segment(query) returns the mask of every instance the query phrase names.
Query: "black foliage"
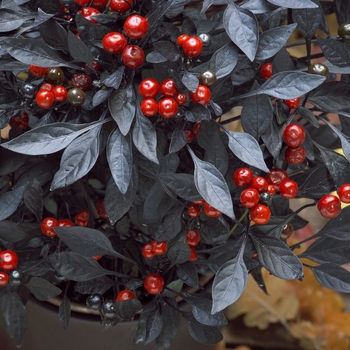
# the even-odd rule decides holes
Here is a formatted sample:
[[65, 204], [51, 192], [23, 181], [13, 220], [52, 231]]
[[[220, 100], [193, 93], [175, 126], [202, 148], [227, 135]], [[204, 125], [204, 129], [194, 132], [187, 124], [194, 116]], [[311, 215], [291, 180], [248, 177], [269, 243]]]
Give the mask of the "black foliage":
[[[155, 343], [158, 350], [171, 348], [183, 318], [192, 337], [203, 344], [214, 344], [223, 338], [218, 328], [227, 324], [222, 311], [243, 293], [250, 273], [265, 294], [269, 289], [262, 278], [261, 269], [265, 268], [273, 275], [286, 280], [302, 279], [304, 267], [300, 259], [306, 258], [319, 265], [309, 267], [321, 285], [342, 292], [350, 292], [350, 273], [342, 266], [350, 261], [350, 209], [346, 206], [313, 235], [316, 240], [298, 257], [283, 236], [287, 229], [303, 229], [308, 222], [302, 218], [304, 208], [316, 205], [322, 197], [350, 182], [350, 52], [347, 37], [329, 35], [326, 16], [334, 12], [339, 24], [350, 21], [349, 1], [337, 0], [330, 4], [317, 0], [261, 0], [227, 1], [205, 0], [193, 6], [186, 0], [134, 1], [133, 10], [148, 19], [149, 29], [144, 37], [128, 42], [143, 49], [146, 59], [134, 70], [120, 54], [110, 54], [103, 48], [102, 41], [108, 32], [124, 32], [123, 25], [129, 13], [120, 15], [105, 9], [91, 21], [80, 14], [77, 3], [65, 1], [63, 10], [57, 0], [1, 1], [0, 20], [0, 128], [10, 126], [9, 137], [2, 135], [0, 147], [0, 250], [13, 250], [18, 256], [21, 285], [0, 286], [0, 323], [20, 347], [27, 325], [25, 302], [30, 294], [40, 300], [61, 297], [58, 316], [64, 329], [69, 328], [72, 301], [84, 302], [90, 294], [99, 294], [107, 300], [115, 300], [117, 292], [127, 289], [136, 297], [113, 303], [114, 317], [104, 322], [111, 325], [139, 318], [134, 344]], [[297, 197], [309, 204], [292, 210], [283, 190], [278, 189], [267, 206], [272, 216], [264, 223], [252, 225], [256, 219], [240, 200], [243, 189], [232, 180], [234, 172], [241, 167], [249, 167], [255, 176], [266, 177], [273, 167], [283, 169], [298, 186]], [[184, 94], [188, 100], [175, 106], [173, 116], [167, 117], [160, 108], [155, 116], [147, 117], [141, 103], [144, 98], [138, 87], [145, 78], [154, 78], [163, 87], [151, 96], [158, 102], [164, 98], [178, 100], [178, 93]], [[287, 125], [295, 122], [304, 127], [306, 158], [299, 164], [288, 164], [288, 146], [282, 136]], [[42, 85], [48, 80], [67, 89], [69, 98], [43, 108], [39, 98]], [[203, 50], [195, 57], [176, 41], [181, 34], [202, 37]], [[149, 274], [159, 275], [165, 281], [157, 293], [147, 293], [144, 284]], [[55, 80], [49, 75], [36, 76], [31, 66], [62, 69], [63, 78]], [[329, 70], [328, 76], [309, 74], [310, 64], [320, 57]], [[215, 275], [210, 293], [202, 292], [201, 277], [210, 271]], [[289, 47], [306, 45], [306, 57], [291, 57]], [[60, 221], [53, 231], [48, 233], [41, 220], [50, 217]], [[72, 82], [83, 90], [85, 103], [71, 96]], [[203, 84], [211, 94], [199, 102], [193, 95]], [[178, 91], [166, 93], [162, 81], [172, 78]], [[272, 77], [262, 76], [260, 68], [267, 63], [272, 64]], [[88, 87], [71, 78], [85, 73]], [[289, 109], [287, 100], [300, 98], [300, 106]], [[191, 229], [198, 232], [199, 240], [192, 243], [188, 233]], [[321, 53], [313, 53], [311, 43], [318, 43]], [[186, 311], [180, 310], [179, 297], [188, 305]], [[296, 30], [302, 35], [293, 43]], [[314, 36], [318, 29], [326, 34]], [[338, 113], [340, 124], [332, 118]], [[210, 73], [214, 79], [205, 80]], [[148, 243], [153, 250], [147, 253]]]

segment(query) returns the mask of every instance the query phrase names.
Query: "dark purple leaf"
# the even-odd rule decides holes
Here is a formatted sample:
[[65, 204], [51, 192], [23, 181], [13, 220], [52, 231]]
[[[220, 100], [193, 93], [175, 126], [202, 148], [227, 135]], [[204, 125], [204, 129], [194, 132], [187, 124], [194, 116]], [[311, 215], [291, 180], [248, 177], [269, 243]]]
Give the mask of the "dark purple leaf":
[[238, 255], [233, 259], [228, 261], [222, 265], [216, 273], [213, 283], [212, 290], [213, 299], [212, 312], [214, 314], [221, 311], [231, 304], [235, 302], [240, 296], [243, 292], [246, 286], [248, 279], [248, 272], [245, 264], [243, 260], [243, 256], [245, 244], [243, 244], [240, 249]]
[[26, 206], [31, 212], [35, 214], [36, 217], [39, 222], [42, 220], [43, 208], [43, 193], [42, 188], [40, 184], [37, 179], [34, 179], [31, 184], [29, 184], [24, 193], [23, 199]]
[[178, 265], [177, 266], [176, 272], [179, 279], [180, 279], [189, 286], [194, 288], [198, 288], [199, 287], [198, 280], [198, 272], [196, 266], [191, 262], [188, 261]]
[[4, 193], [0, 196], [0, 221], [7, 219], [7, 218], [15, 212], [22, 200], [24, 193], [24, 192], [28, 185], [26, 184], [11, 191]]
[[169, 247], [167, 254], [168, 259], [171, 261], [172, 265], [176, 265], [181, 264], [187, 262], [190, 256], [190, 249], [185, 236], [181, 236], [175, 243]]
[[349, 21], [350, 15], [350, 3], [346, 0], [334, 0], [334, 8], [337, 19], [339, 24]]
[[325, 226], [316, 234], [319, 236], [328, 236], [331, 238], [340, 240], [345, 241], [350, 240], [350, 207], [348, 206], [341, 210], [341, 213], [335, 219], [329, 220]]
[[156, 63], [154, 64], [165, 62], [167, 61], [167, 58], [163, 56], [163, 55], [156, 51], [150, 51], [146, 56], [146, 61], [150, 63]]
[[54, 49], [68, 51], [68, 35], [66, 30], [52, 18], [51, 18], [46, 21], [40, 25], [39, 30], [42, 37], [47, 44]]
[[125, 136], [129, 131], [135, 115], [136, 109], [135, 100], [135, 96], [133, 91], [132, 86], [129, 85], [125, 90], [124, 88], [117, 90], [114, 89], [109, 98], [108, 103], [109, 110], [113, 118], [116, 122], [122, 134]]
[[262, 33], [259, 38], [259, 43], [256, 56], [256, 59], [260, 60], [264, 60], [269, 58], [277, 54], [289, 38], [292, 33], [296, 28], [296, 24], [294, 22], [293, 24], [281, 26], [276, 28], [273, 28]]
[[143, 307], [141, 303], [138, 299], [134, 298], [135, 299], [131, 299], [120, 301], [115, 302], [114, 307], [114, 311], [122, 318], [128, 320], [130, 320], [134, 318], [136, 313], [143, 308]]
[[26, 234], [20, 226], [12, 221], [2, 220], [0, 222], [0, 239], [4, 240], [5, 241], [14, 243], [17, 242], [24, 240], [27, 236]]
[[209, 219], [203, 223], [202, 222], [203, 228], [201, 231], [201, 239], [204, 243], [212, 245], [215, 245], [228, 239], [229, 235], [230, 228], [226, 221], [221, 217], [213, 219]]
[[318, 121], [313, 113], [308, 109], [304, 107], [300, 106], [299, 105], [298, 110], [299, 114], [314, 126], [314, 127], [319, 128], [319, 124]]
[[0, 33], [3, 32], [9, 32], [18, 28], [27, 20], [33, 17], [31, 16], [26, 16], [25, 17], [23, 13], [17, 13], [11, 10], [7, 9], [1, 9], [0, 12]]
[[180, 58], [180, 54], [178, 49], [177, 48], [172, 42], [168, 41], [158, 41], [153, 44], [154, 48], [164, 57], [168, 60], [172, 62], [176, 61]]
[[219, 79], [231, 74], [236, 65], [238, 61], [238, 52], [237, 48], [232, 42], [223, 46], [214, 53], [211, 57], [209, 63], [209, 69], [213, 71], [216, 75], [216, 78]]
[[68, 31], [68, 44], [69, 52], [74, 59], [79, 62], [87, 63], [90, 67], [93, 67], [93, 58], [90, 50], [86, 44], [80, 39], [75, 36], [71, 31]]
[[211, 120], [211, 114], [208, 108], [205, 106], [199, 103], [191, 103], [189, 108], [185, 110], [185, 116], [187, 120], [191, 122], [195, 122], [205, 120]]
[[229, 139], [229, 147], [231, 150], [239, 159], [248, 164], [269, 173], [269, 170], [266, 165], [263, 156], [263, 154], [257, 141], [254, 137], [249, 134], [245, 133], [238, 132], [234, 132], [224, 129]]
[[32, 277], [29, 281], [29, 282], [24, 284], [24, 286], [30, 290], [31, 292], [38, 300], [43, 301], [47, 300], [56, 296], [60, 295], [62, 291], [59, 288], [52, 284], [50, 282], [43, 278], [37, 277]]
[[61, 303], [59, 307], [59, 318], [61, 322], [63, 329], [67, 330], [68, 328], [70, 318], [71, 314], [71, 304], [69, 299], [65, 294], [64, 296]]
[[235, 218], [233, 211], [233, 206], [231, 197], [229, 189], [227, 184], [223, 176], [220, 172], [215, 166], [210, 163], [201, 160], [194, 154], [192, 150], [188, 147], [191, 156], [195, 166], [194, 177], [195, 185], [199, 193], [205, 201], [215, 208], [233, 219]]
[[67, 147], [73, 140], [87, 131], [96, 127], [105, 122], [106, 121], [101, 121], [84, 124], [75, 124], [59, 122], [38, 127], [27, 132], [8, 142], [1, 144], [1, 146], [15, 152], [30, 155], [44, 155], [54, 153]]
[[146, 322], [146, 337], [144, 343], [145, 345], [148, 344], [157, 338], [160, 334], [162, 330], [163, 326], [163, 317], [159, 305], [153, 312], [149, 314], [147, 319]]
[[248, 81], [249, 81], [255, 76], [256, 72], [253, 68], [252, 63], [245, 55], [240, 55], [239, 53], [238, 58], [238, 62], [231, 75], [231, 78], [233, 86], [238, 86]]
[[333, 263], [327, 263], [317, 266], [313, 267], [309, 267], [315, 276], [318, 282], [325, 287], [339, 292], [346, 293], [350, 293], [350, 272], [341, 266]]
[[316, 8], [318, 6], [311, 0], [289, 0], [286, 4], [286, 1], [284, 0], [267, 0], [268, 2], [277, 6], [285, 7], [293, 9], [295, 8], [296, 9]]
[[105, 90], [99, 89], [94, 95], [92, 99], [92, 106], [95, 107], [99, 105], [105, 101], [110, 95], [112, 93], [112, 89], [103, 89]]
[[132, 154], [132, 145], [131, 138], [130, 134], [124, 136], [117, 127], [110, 135], [107, 144], [107, 151], [106, 149], [108, 163], [111, 171], [112, 176], [115, 182], [122, 194], [125, 194], [129, 186], [130, 181], [132, 172], [133, 155]]
[[75, 284], [74, 289], [77, 293], [84, 294], [91, 294], [95, 293], [102, 294], [102, 295], [106, 292], [113, 286], [117, 283], [116, 282], [109, 278], [105, 276], [103, 276], [98, 278], [87, 281], [85, 281], [79, 282]]
[[[116, 71], [107, 76], [106, 78], [101, 81], [105, 86], [110, 87], [114, 87], [112, 88], [117, 89], [119, 88], [124, 74], [125, 68], [124, 64], [123, 66], [119, 67]], [[99, 90], [102, 91], [104, 90]]]
[[258, 24], [256, 19], [253, 13], [238, 6], [234, 4], [229, 4], [224, 13], [223, 20], [223, 24], [226, 31], [232, 42], [236, 44], [246, 55], [252, 62], [255, 57], [258, 46], [258, 39], [259, 35]]
[[334, 65], [340, 67], [350, 67], [350, 50], [346, 44], [340, 41], [332, 39], [327, 39], [317, 36], [317, 41], [321, 48], [324, 55], [327, 59], [330, 62]]
[[184, 130], [181, 128], [176, 128], [173, 132], [171, 137], [171, 141], [169, 147], [169, 153], [173, 153], [177, 152], [181, 149], [186, 145], [186, 136]]
[[182, 83], [185, 85], [187, 89], [193, 92], [195, 92], [196, 91], [199, 84], [199, 81], [197, 77], [193, 74], [187, 71], [185, 71], [182, 77]]
[[264, 0], [251, 0], [248, 2], [243, 2], [240, 6], [254, 13], [255, 14], [259, 14], [268, 13], [276, 9], [276, 7], [268, 3]]
[[280, 72], [286, 71], [290, 71], [294, 69], [294, 64], [289, 53], [285, 47], [282, 47], [278, 53], [275, 56], [272, 62], [273, 63], [272, 68], [273, 73], [274, 75]]
[[157, 136], [156, 131], [153, 126], [152, 122], [141, 114], [142, 113], [137, 112], [136, 117], [136, 121], [132, 132], [132, 136], [133, 142], [138, 151], [151, 161], [159, 165], [156, 148], [157, 146]]
[[167, 213], [162, 219], [161, 224], [157, 228], [155, 234], [155, 240], [160, 241], [169, 240], [175, 238], [177, 234], [181, 231], [182, 227], [182, 216], [184, 207], [175, 204]]

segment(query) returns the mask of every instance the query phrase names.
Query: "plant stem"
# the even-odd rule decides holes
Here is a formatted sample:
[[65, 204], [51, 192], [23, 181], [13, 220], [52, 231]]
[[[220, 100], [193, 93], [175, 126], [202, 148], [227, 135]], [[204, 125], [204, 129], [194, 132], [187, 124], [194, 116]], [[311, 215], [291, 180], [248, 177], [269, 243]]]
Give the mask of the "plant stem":
[[245, 217], [246, 217], [249, 212], [249, 209], [245, 209], [244, 213], [241, 216], [238, 221], [239, 222], [235, 224], [231, 229], [229, 233], [229, 237], [239, 225], [238, 223], [242, 222]]

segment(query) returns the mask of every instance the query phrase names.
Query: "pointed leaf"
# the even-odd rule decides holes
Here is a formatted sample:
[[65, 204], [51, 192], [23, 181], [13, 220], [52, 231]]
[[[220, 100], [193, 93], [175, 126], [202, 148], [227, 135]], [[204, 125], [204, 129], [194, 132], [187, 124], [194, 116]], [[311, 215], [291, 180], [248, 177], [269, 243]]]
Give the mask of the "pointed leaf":
[[335, 219], [329, 220], [326, 224], [317, 234], [319, 236], [328, 236], [335, 239], [344, 240], [350, 240], [350, 206], [346, 206], [346, 207], [342, 209], [340, 214]]
[[20, 226], [12, 221], [5, 220], [1, 220], [0, 223], [0, 239], [4, 240], [5, 241], [14, 243], [17, 242], [24, 240], [27, 236], [26, 234]]
[[186, 145], [186, 135], [183, 129], [181, 128], [176, 128], [173, 132], [171, 137], [171, 141], [169, 147], [169, 153], [173, 153], [177, 152], [181, 149]]
[[182, 82], [186, 87], [186, 88], [192, 92], [194, 92], [196, 91], [199, 84], [199, 79], [193, 74], [187, 71], [185, 71], [182, 77]]
[[167, 258], [171, 261], [172, 265], [175, 265], [187, 262], [190, 256], [190, 249], [185, 237], [180, 237], [169, 249], [167, 253]]
[[198, 288], [199, 284], [198, 283], [198, 273], [195, 265], [191, 262], [188, 261], [178, 265], [177, 266], [176, 272], [178, 277], [179, 278], [185, 283], [189, 286], [194, 288]]
[[38, 221], [42, 221], [43, 207], [43, 193], [42, 188], [38, 180], [34, 179], [31, 184], [27, 187], [24, 193], [23, 199], [26, 206], [36, 217]]
[[17, 188], [12, 191], [7, 192], [0, 195], [0, 221], [7, 219], [7, 218], [15, 212], [22, 200], [24, 193], [24, 192], [28, 185], [24, 185], [18, 188]]
[[58, 50], [63, 50], [68, 51], [68, 39], [67, 32], [61, 25], [57, 23], [57, 21], [52, 18], [51, 18], [46, 21], [40, 25], [39, 29], [42, 37], [48, 45]]
[[252, 62], [255, 57], [258, 45], [258, 34], [259, 34], [257, 21], [253, 13], [234, 4], [230, 4], [226, 9], [224, 13], [223, 20], [224, 27], [227, 33], [230, 38], [246, 55]]
[[194, 177], [195, 185], [199, 193], [205, 201], [215, 208], [233, 219], [235, 218], [233, 211], [233, 206], [231, 197], [229, 189], [227, 184], [223, 176], [217, 168], [213, 165], [207, 162], [201, 160], [194, 154], [192, 150], [188, 147], [191, 156], [195, 166]]
[[87, 63], [90, 67], [93, 67], [93, 58], [90, 50], [86, 44], [85, 45], [84, 41], [78, 38], [70, 31], [68, 31], [68, 44], [69, 52], [74, 59], [79, 62]]
[[65, 295], [63, 298], [61, 303], [59, 307], [59, 318], [61, 322], [63, 329], [67, 330], [68, 328], [70, 318], [71, 314], [71, 304], [69, 298]]
[[216, 75], [216, 78], [219, 79], [231, 74], [236, 65], [238, 61], [238, 52], [237, 48], [234, 44], [230, 43], [223, 46], [214, 53], [211, 57], [209, 63], [209, 69], [213, 71]]
[[60, 295], [62, 291], [60, 289], [49, 282], [46, 279], [38, 277], [32, 277], [29, 281], [29, 282], [24, 284], [38, 300], [43, 301], [47, 300], [53, 297]]
[[340, 67], [350, 67], [350, 50], [348, 46], [343, 42], [332, 39], [327, 39], [317, 36], [317, 41], [321, 48], [324, 55], [327, 59], [330, 62], [334, 65]]
[[299, 8], [303, 9], [308, 8], [316, 8], [317, 6], [315, 3], [310, 0], [290, 0], [287, 2], [284, 0], [266, 0], [270, 3], [278, 6], [290, 8]]

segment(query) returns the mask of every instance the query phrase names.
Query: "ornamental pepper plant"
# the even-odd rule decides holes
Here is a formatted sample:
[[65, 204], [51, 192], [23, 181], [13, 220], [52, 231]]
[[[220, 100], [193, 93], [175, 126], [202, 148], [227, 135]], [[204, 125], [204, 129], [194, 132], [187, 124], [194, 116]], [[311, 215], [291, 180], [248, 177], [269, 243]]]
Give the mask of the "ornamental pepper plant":
[[[19, 346], [26, 335], [26, 302], [30, 294], [41, 301], [61, 296], [60, 318], [65, 328], [69, 326], [71, 300], [79, 301], [99, 313], [104, 326], [130, 320], [138, 322], [134, 344], [155, 342], [158, 350], [170, 347], [183, 318], [192, 337], [201, 343], [212, 344], [223, 339], [219, 328], [227, 323], [223, 310], [241, 295], [250, 273], [265, 292], [262, 268], [284, 280], [303, 280], [304, 269], [310, 269], [323, 286], [342, 292], [350, 292], [350, 272], [342, 266], [350, 261], [350, 209], [347, 205], [350, 201], [350, 4], [348, 0], [323, 1], [317, 0], [214, 0], [210, 1], [168, 0], [113, 0], [109, 1], [74, 0], [3, 1], [0, 11], [0, 128], [11, 127], [9, 135], [0, 142], [0, 323]], [[302, 229], [308, 222], [299, 215], [311, 205], [319, 210], [319, 216], [329, 220], [321, 230], [305, 240], [317, 239], [298, 257], [293, 251], [299, 244], [289, 245], [288, 238], [294, 230]], [[339, 26], [338, 33], [329, 33], [326, 17], [335, 12]], [[292, 57], [289, 48], [299, 46], [306, 48], [306, 56]], [[306, 199], [305, 205], [292, 211], [290, 204], [296, 198]], [[210, 286], [202, 287], [202, 276], [214, 275]], [[184, 310], [177, 302], [180, 298], [191, 307]], [[299, 33], [297, 41], [288, 40], [292, 34]]]

